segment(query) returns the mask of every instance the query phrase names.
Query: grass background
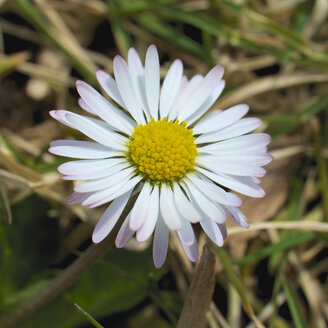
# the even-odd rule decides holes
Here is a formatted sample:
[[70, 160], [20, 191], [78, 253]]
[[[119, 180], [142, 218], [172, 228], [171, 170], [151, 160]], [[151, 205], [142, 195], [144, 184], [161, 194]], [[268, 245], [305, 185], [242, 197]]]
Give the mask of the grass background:
[[[328, 3], [324, 0], [230, 0], [106, 0], [6, 0], [0, 0], [0, 7], [0, 327], [156, 327], [172, 327], [186, 323], [186, 316], [181, 315], [184, 303], [187, 317], [195, 318], [206, 315], [208, 328], [269, 327], [326, 328], [328, 316], [327, 292], [328, 196], [327, 144], [328, 138]], [[204, 260], [197, 268], [186, 259], [175, 236], [171, 237], [168, 259], [162, 270], [156, 270], [152, 264], [151, 243], [139, 244], [132, 242], [126, 250], [111, 249], [97, 262], [100, 251], [89, 249], [91, 230], [104, 209], [89, 210], [78, 206], [65, 206], [65, 199], [73, 189], [71, 183], [62, 181], [55, 168], [64, 160], [47, 154], [48, 143], [55, 138], [80, 137], [77, 133], [49, 119], [48, 111], [52, 109], [67, 109], [79, 112], [74, 84], [76, 79], [84, 79], [98, 88], [94, 72], [100, 67], [112, 74], [112, 59], [118, 53], [125, 57], [130, 46], [134, 46], [142, 57], [151, 42], [157, 45], [160, 55], [162, 78], [174, 58], [181, 58], [185, 65], [185, 74], [189, 77], [197, 73], [205, 74], [212, 66], [219, 63], [225, 65], [227, 86], [224, 93], [213, 107], [223, 109], [244, 101], [252, 107], [249, 115], [261, 117], [264, 121], [259, 131], [266, 131], [274, 137], [269, 149], [275, 160], [267, 167], [268, 173], [262, 184], [267, 194], [263, 199], [245, 198], [242, 208], [252, 225], [247, 231], [229, 224], [228, 238], [222, 249], [210, 245], [217, 263]], [[72, 264], [77, 259], [91, 258], [96, 263], [80, 275], [82, 268], [72, 271]], [[209, 300], [210, 304], [191, 311], [186, 304], [193, 299]], [[212, 295], [211, 279], [205, 280], [204, 272], [210, 272], [215, 279], [215, 289]], [[200, 250], [206, 239], [198, 229]], [[71, 278], [66, 286], [61, 277]], [[204, 280], [191, 283], [194, 276]], [[194, 328], [200, 327], [194, 320]]]

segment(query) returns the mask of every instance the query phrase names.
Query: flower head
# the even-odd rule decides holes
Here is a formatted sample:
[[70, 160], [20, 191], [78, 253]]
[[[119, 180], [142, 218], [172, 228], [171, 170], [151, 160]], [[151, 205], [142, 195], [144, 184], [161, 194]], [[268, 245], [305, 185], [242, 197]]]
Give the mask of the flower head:
[[[266, 149], [271, 137], [263, 133], [247, 134], [259, 126], [261, 122], [258, 118], [242, 118], [248, 111], [248, 106], [244, 104], [237, 105], [224, 111], [214, 110], [204, 116], [222, 92], [225, 83], [222, 79], [224, 68], [218, 64], [206, 76], [196, 75], [189, 80], [183, 74], [183, 63], [179, 60], [174, 60], [160, 88], [159, 60], [156, 47], [152, 45], [148, 49], [144, 66], [135, 50], [131, 48], [128, 55], [128, 65], [119, 55], [114, 58], [114, 79], [102, 70], [97, 72], [98, 81], [109, 96], [118, 106], [114, 106], [93, 88], [84, 82], [78, 80], [77, 89], [80, 95], [79, 106], [101, 119], [85, 116], [62, 110], [50, 111], [51, 116], [60, 122], [83, 133], [94, 141], [58, 140], [52, 142], [49, 151], [54, 154], [79, 159], [62, 164], [58, 169], [65, 180], [83, 180], [67, 200], [68, 204], [81, 204], [92, 208], [111, 202], [94, 229], [92, 238], [95, 243], [102, 241], [110, 232], [127, 206], [131, 208], [116, 237], [116, 247], [124, 247], [135, 233], [137, 241], [146, 241], [154, 232], [153, 255], [155, 266], [159, 267], [165, 262], [168, 246], [169, 230], [175, 230], [190, 261], [197, 261], [198, 249], [192, 224], [198, 222], [211, 240], [221, 247], [226, 236], [225, 220], [230, 218], [244, 228], [248, 227], [247, 219], [238, 208], [242, 202], [239, 196], [226, 189], [253, 197], [264, 197], [264, 191], [259, 185], [259, 179], [267, 172], [261, 167], [272, 160]], [[131, 196], [133, 192], [137, 195], [133, 205]]]

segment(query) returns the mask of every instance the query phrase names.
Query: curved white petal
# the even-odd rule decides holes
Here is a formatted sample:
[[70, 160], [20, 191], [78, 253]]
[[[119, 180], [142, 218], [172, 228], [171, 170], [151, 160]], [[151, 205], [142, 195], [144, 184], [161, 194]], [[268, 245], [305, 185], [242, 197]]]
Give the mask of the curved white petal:
[[182, 244], [189, 246], [191, 246], [195, 241], [195, 237], [193, 229], [191, 225], [187, 220], [183, 219], [180, 221], [182, 222], [182, 226], [177, 232]]
[[261, 177], [265, 175], [266, 171], [265, 169], [260, 167], [256, 165], [241, 165], [235, 162], [219, 161], [211, 156], [207, 157], [203, 156], [197, 156], [197, 165], [219, 174], [222, 173], [233, 175], [244, 176], [250, 176]]
[[101, 159], [116, 156], [120, 156], [123, 154], [118, 151], [110, 149], [109, 148], [94, 142], [83, 141], [73, 140], [58, 140], [50, 142], [50, 147], [48, 151], [53, 154], [66, 157], [83, 159]]
[[160, 68], [158, 54], [156, 47], [152, 44], [148, 49], [146, 54], [145, 65], [145, 86], [146, 96], [148, 103], [151, 115], [156, 120], [158, 120], [158, 108], [160, 85]]
[[160, 196], [160, 210], [164, 220], [166, 224], [169, 228], [171, 230], [176, 230], [180, 229], [182, 224], [181, 223], [180, 215], [177, 210], [174, 203], [173, 193], [170, 187], [164, 183], [161, 185]]
[[190, 261], [195, 262], [196, 262], [199, 256], [198, 245], [196, 239], [192, 245], [187, 245], [183, 243], [181, 243], [184, 249], [184, 250]]
[[212, 142], [216, 142], [227, 139], [243, 135], [252, 131], [261, 125], [261, 120], [257, 118], [245, 118], [239, 120], [233, 124], [223, 129], [216, 132], [209, 133], [205, 133], [196, 138], [195, 143], [198, 144]]
[[225, 224], [218, 224], [218, 226], [220, 230], [221, 234], [223, 238], [224, 241], [227, 237], [227, 229]]
[[204, 102], [194, 113], [187, 117], [187, 126], [189, 126], [192, 124], [205, 114], [218, 98], [221, 94], [224, 89], [225, 85], [225, 81], [221, 80], [217, 85], [216, 87], [209, 96]]
[[167, 255], [168, 246], [169, 230], [164, 221], [160, 212], [159, 213], [156, 225], [153, 243], [153, 260], [156, 268], [160, 268], [164, 263]]
[[90, 208], [94, 208], [109, 202], [123, 194], [131, 189], [133, 189], [136, 185], [142, 178], [143, 177], [137, 176], [136, 176], [132, 178], [128, 177], [117, 184], [117, 185], [97, 191], [92, 193], [92, 195], [85, 200], [82, 204], [83, 206], [87, 206]]
[[139, 56], [134, 48], [130, 48], [128, 54], [128, 65], [132, 83], [136, 96], [143, 109], [143, 110], [148, 122], [150, 119], [150, 112], [148, 102], [146, 98], [145, 83], [145, 71]]
[[173, 106], [177, 108], [176, 109], [177, 113], [178, 113], [184, 109], [186, 103], [192, 95], [203, 80], [204, 78], [201, 74], [196, 74], [191, 78], [189, 82], [188, 83], [188, 79], [185, 83], [183, 90], [181, 94], [176, 101], [176, 104]]
[[138, 124], [145, 124], [145, 121], [142, 109], [139, 104], [137, 100], [130, 76], [129, 70], [126, 63], [123, 58], [117, 55], [114, 59], [113, 64], [116, 83], [120, 93], [122, 99], [124, 102], [126, 110], [127, 109]]
[[160, 98], [160, 118], [167, 117], [170, 111], [179, 90], [183, 72], [183, 64], [180, 59], [176, 59], [172, 64], [163, 82]]
[[208, 179], [204, 176], [193, 174], [188, 174], [187, 176], [196, 188], [212, 200], [216, 202], [224, 205], [239, 206], [242, 204], [242, 200], [236, 195], [232, 193], [227, 192]]
[[251, 153], [254, 152], [259, 152], [262, 150], [266, 150], [266, 146], [270, 143], [271, 139], [270, 135], [263, 133], [254, 133], [252, 134], [244, 135], [236, 137], [215, 143], [214, 143], [197, 148], [199, 152], [203, 152], [211, 154], [221, 152], [219, 153], [224, 153], [242, 151]]
[[154, 188], [150, 196], [149, 207], [148, 214], [147, 212], [147, 217], [142, 226], [136, 233], [136, 237], [139, 242], [143, 242], [145, 241], [150, 237], [154, 230], [158, 218], [159, 210], [159, 188], [158, 186], [154, 186]]
[[200, 221], [202, 217], [201, 215], [187, 198], [176, 181], [173, 184], [174, 201], [177, 208], [182, 217], [183, 217], [187, 220], [194, 223]]
[[132, 189], [127, 192], [114, 200], [109, 206], [103, 214], [93, 231], [92, 238], [93, 243], [98, 243], [100, 242], [107, 237], [107, 236], [111, 231], [117, 222], [123, 211], [130, 197]]
[[188, 194], [192, 201], [192, 202], [202, 214], [202, 219], [205, 217], [213, 220], [216, 222], [223, 223], [226, 219], [226, 215], [224, 211], [221, 207], [210, 199], [199, 190], [192, 184], [190, 180], [185, 180], [185, 184], [187, 187], [186, 191], [189, 192]]
[[101, 86], [110, 97], [119, 105], [124, 108], [124, 103], [119, 92], [116, 82], [111, 76], [104, 71], [100, 70], [99, 69], [96, 73], [96, 74], [98, 81]]
[[249, 110], [249, 106], [245, 104], [240, 104], [229, 108], [219, 113], [209, 121], [202, 122], [198, 122], [193, 129], [194, 134], [207, 133], [214, 132], [212, 131], [217, 131], [230, 125], [234, 123], [243, 117]]
[[121, 248], [125, 246], [133, 236], [135, 232], [136, 231], [131, 230], [129, 226], [129, 222], [131, 211], [127, 216], [122, 225], [118, 233], [115, 241], [115, 245], [117, 248]]
[[184, 90], [188, 83], [188, 80], [186, 76], [183, 76], [180, 82], [179, 90], [178, 91], [174, 101], [169, 112], [168, 117], [168, 121], [173, 120], [174, 120], [177, 118], [178, 110], [179, 103]]
[[71, 124], [69, 122], [66, 118], [65, 114], [70, 112], [64, 110], [53, 110], [49, 112], [50, 116], [51, 116], [56, 120], [63, 124], [72, 128]]
[[234, 222], [244, 228], [248, 228], [249, 226], [248, 221], [244, 214], [237, 208], [231, 206], [227, 206], [226, 208], [228, 211], [230, 215], [229, 216]]
[[80, 193], [74, 192], [67, 198], [66, 203], [68, 205], [73, 205], [81, 203], [89, 197], [92, 193]]
[[118, 149], [120, 150], [124, 148], [127, 139], [124, 137], [114, 132], [112, 132], [102, 126], [97, 124], [90, 118], [73, 113], [70, 112], [65, 115], [70, 124], [76, 129], [97, 142], [105, 146], [109, 147], [113, 149]]
[[91, 109], [93, 108], [90, 108], [82, 98], [79, 98], [78, 101], [79, 106], [86, 111], [94, 115], [98, 115]]
[[114, 187], [123, 180], [124, 180], [129, 177], [134, 173], [135, 169], [134, 167], [129, 167], [125, 169], [122, 170], [120, 165], [114, 170], [112, 169], [113, 173], [110, 175], [106, 177], [92, 180], [89, 180], [78, 185], [74, 187], [74, 191], [79, 192], [90, 192], [100, 190], [102, 189]]
[[206, 218], [204, 218], [204, 219], [200, 221], [200, 223], [203, 229], [210, 239], [216, 244], [221, 247], [224, 243], [224, 239], [220, 229], [219, 228], [217, 224], [213, 221]]
[[269, 154], [264, 152], [258, 153], [251, 153], [242, 152], [237, 155], [238, 154], [228, 153], [223, 154], [215, 153], [217, 154], [210, 156], [212, 157], [216, 160], [221, 161], [225, 161], [230, 163], [236, 162], [240, 164], [241, 165], [247, 166], [248, 165], [261, 166], [269, 164], [273, 159], [273, 157]]
[[223, 186], [245, 195], [256, 198], [260, 198], [265, 196], [264, 190], [254, 182], [252, 180], [250, 177], [235, 176], [231, 176], [221, 173], [214, 173], [199, 167], [197, 170], [206, 176], [210, 179]]
[[116, 129], [129, 134], [133, 129], [134, 125], [132, 120], [125, 114], [120, 110], [107, 101], [105, 98], [92, 87], [86, 83], [82, 81], [76, 81], [76, 87], [81, 97], [86, 104], [88, 108], [91, 108], [91, 110], [110, 125]]
[[77, 175], [63, 175], [62, 178], [64, 180], [90, 180], [103, 178], [103, 179], [108, 177], [119, 171], [123, 170], [127, 168], [131, 167], [131, 163], [127, 162], [123, 163], [121, 163], [114, 166], [112, 166], [108, 168], [94, 172], [87, 172]]
[[152, 191], [152, 186], [149, 182], [145, 182], [141, 191], [139, 194], [137, 199], [131, 211], [130, 219], [129, 224], [130, 224], [130, 228], [135, 231], [139, 229], [143, 224], [147, 218], [147, 214], [149, 211], [150, 199], [150, 195]]
[[196, 111], [200, 108], [201, 105], [206, 101], [217, 86], [223, 76], [224, 70], [223, 66], [217, 65], [209, 72], [197, 87], [190, 97], [186, 102], [179, 112], [178, 118], [181, 122], [192, 115]]
[[109, 158], [111, 159], [88, 160], [80, 160], [72, 161], [61, 164], [58, 168], [59, 172], [64, 175], [79, 175], [89, 173], [91, 174], [102, 170], [107, 169], [118, 164], [126, 162], [126, 159], [120, 158]]

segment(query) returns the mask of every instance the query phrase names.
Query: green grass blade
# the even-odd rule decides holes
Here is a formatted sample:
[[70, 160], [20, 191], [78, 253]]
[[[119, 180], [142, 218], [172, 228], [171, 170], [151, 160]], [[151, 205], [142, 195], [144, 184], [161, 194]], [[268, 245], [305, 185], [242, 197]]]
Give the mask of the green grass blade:
[[136, 16], [137, 21], [144, 27], [153, 33], [174, 44], [180, 48], [200, 58], [206, 59], [206, 53], [201, 45], [179, 32], [178, 30], [168, 25], [161, 22], [156, 16], [149, 13], [144, 13]]
[[[314, 127], [315, 150], [315, 155], [318, 167], [319, 184], [319, 188], [322, 196], [323, 209], [325, 214], [326, 219], [328, 216], [328, 169], [327, 165], [326, 160], [323, 153], [323, 144], [322, 139], [320, 133], [320, 127], [318, 125]], [[324, 128], [323, 125], [321, 128]]]
[[83, 309], [76, 303], [74, 303], [75, 307], [86, 317], [91, 324], [93, 324], [94, 327], [99, 328], [104, 328], [104, 326], [103, 326], [99, 323], [88, 313]]
[[227, 252], [224, 248], [216, 247], [215, 248], [215, 249], [217, 253], [223, 264], [223, 266], [226, 272], [228, 280], [229, 280], [236, 290], [240, 297], [243, 305], [248, 314], [253, 312], [250, 304], [248, 300], [245, 292], [243, 288], [241, 280], [238, 276], [235, 270], [234, 265]]
[[112, 30], [116, 45], [120, 53], [123, 57], [127, 58], [128, 51], [131, 46], [132, 46], [132, 42], [131, 38], [129, 34], [124, 27], [122, 22], [122, 18], [119, 13], [119, 0], [118, 2], [110, 0], [107, 0], [108, 8], [108, 18], [110, 22]]
[[292, 318], [296, 328], [307, 328], [308, 326], [305, 319], [303, 312], [303, 309], [302, 309], [295, 290], [293, 288], [291, 284], [285, 280], [283, 283], [283, 287], [287, 300], [288, 305], [291, 313]]
[[11, 224], [12, 222], [12, 215], [10, 206], [6, 191], [4, 186], [2, 182], [0, 180], [0, 213], [2, 212], [4, 219], [8, 224]]
[[294, 236], [293, 237], [282, 241], [276, 244], [267, 246], [263, 248], [259, 251], [253, 254], [248, 255], [240, 259], [235, 260], [234, 263], [239, 264], [239, 265], [253, 262], [258, 261], [275, 253], [278, 252], [289, 249], [310, 240], [314, 238], [316, 233], [312, 232], [308, 232]]

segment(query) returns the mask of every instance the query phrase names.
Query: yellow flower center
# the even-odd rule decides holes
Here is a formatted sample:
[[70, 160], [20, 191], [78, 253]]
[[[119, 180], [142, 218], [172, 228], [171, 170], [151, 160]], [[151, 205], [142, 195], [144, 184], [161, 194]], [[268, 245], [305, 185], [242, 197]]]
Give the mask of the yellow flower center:
[[152, 118], [148, 124], [135, 127], [129, 146], [131, 159], [137, 167], [140, 173], [154, 181], [173, 181], [182, 178], [186, 172], [193, 169], [194, 165], [194, 160], [197, 154], [197, 150], [192, 133], [191, 129], [186, 128], [186, 121], [179, 125], [179, 121], [173, 122], [174, 121], [167, 122], [166, 118], [156, 121]]

